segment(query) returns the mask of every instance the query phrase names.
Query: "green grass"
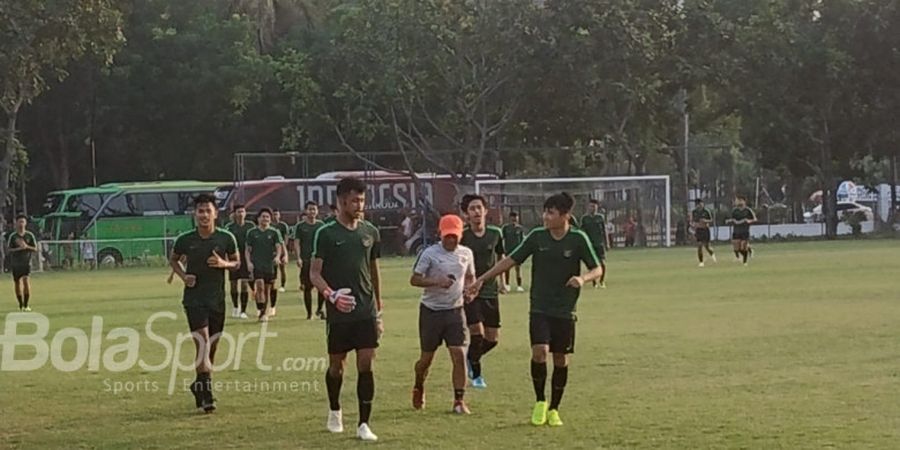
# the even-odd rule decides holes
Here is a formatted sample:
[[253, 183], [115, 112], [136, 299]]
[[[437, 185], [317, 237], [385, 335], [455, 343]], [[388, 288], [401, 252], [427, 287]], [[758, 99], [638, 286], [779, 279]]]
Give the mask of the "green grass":
[[[467, 392], [473, 416], [452, 416], [448, 358], [441, 352], [428, 382], [428, 409], [417, 413], [408, 406], [413, 364], [417, 356], [417, 291], [407, 285], [409, 260], [385, 260], [386, 331], [376, 365], [376, 399], [372, 425], [384, 448], [525, 448], [540, 444], [570, 448], [895, 448], [900, 438], [900, 413], [897, 344], [900, 339], [896, 241], [757, 245], [757, 257], [748, 269], [733, 263], [725, 250], [719, 263], [698, 270], [692, 249], [611, 252], [609, 290], [585, 290], [580, 301], [577, 343], [562, 411], [564, 428], [535, 428], [528, 424], [533, 399], [528, 364], [527, 295], [504, 296], [502, 344], [484, 359], [488, 390]], [[284, 380], [311, 383], [311, 390], [285, 393], [220, 392], [218, 412], [207, 416], [194, 413], [191, 396], [179, 389], [167, 396], [169, 372], [144, 372], [138, 367], [122, 372], [79, 370], [65, 374], [47, 365], [38, 371], [0, 373], [0, 447], [207, 448], [214, 446], [261, 448], [355, 446], [355, 370], [349, 370], [344, 385], [345, 434], [336, 437], [323, 430], [327, 404], [322, 371], [260, 371], [256, 366], [256, 345], [246, 346], [240, 367], [215, 374], [216, 381]], [[179, 304], [179, 287], [164, 284], [166, 272], [160, 269], [34, 275], [34, 309], [50, 317], [50, 335], [67, 326], [90, 331], [92, 316], [102, 316], [104, 333], [123, 325], [141, 330], [140, 358], [154, 364], [163, 360], [164, 347], [148, 339], [143, 329], [151, 313], [173, 311], [178, 319], [157, 321], [153, 331], [170, 339], [187, 328]], [[324, 324], [305, 320], [295, 293], [282, 294], [278, 317], [268, 328], [279, 335], [268, 340], [262, 360], [271, 365], [290, 357], [321, 357], [324, 352]], [[113, 394], [106, 387], [117, 381], [150, 384], [151, 391]], [[258, 331], [257, 323], [229, 321], [225, 329], [232, 333]], [[69, 339], [63, 355], [71, 359], [74, 345]], [[20, 348], [16, 356], [26, 358], [34, 352]], [[104, 351], [123, 340], [102, 342]], [[179, 379], [192, 379], [190, 372], [179, 372]], [[4, 308], [15, 306], [9, 294]]]

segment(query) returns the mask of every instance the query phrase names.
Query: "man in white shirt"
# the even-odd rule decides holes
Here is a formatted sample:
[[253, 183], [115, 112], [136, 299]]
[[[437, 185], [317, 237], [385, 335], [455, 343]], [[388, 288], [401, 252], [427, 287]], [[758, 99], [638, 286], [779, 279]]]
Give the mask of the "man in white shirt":
[[470, 411], [464, 401], [466, 378], [465, 346], [466, 342], [466, 327], [463, 306], [465, 301], [472, 301], [464, 295], [465, 290], [475, 279], [474, 257], [471, 250], [459, 244], [463, 231], [463, 220], [454, 214], [442, 216], [439, 225], [441, 242], [430, 246], [421, 253], [415, 264], [410, 282], [412, 286], [423, 288], [419, 319], [419, 328], [421, 355], [415, 366], [415, 382], [412, 401], [414, 409], [423, 409], [425, 404], [424, 384], [435, 353], [441, 342], [446, 342], [452, 363], [452, 377], [454, 389], [453, 413], [469, 415]]

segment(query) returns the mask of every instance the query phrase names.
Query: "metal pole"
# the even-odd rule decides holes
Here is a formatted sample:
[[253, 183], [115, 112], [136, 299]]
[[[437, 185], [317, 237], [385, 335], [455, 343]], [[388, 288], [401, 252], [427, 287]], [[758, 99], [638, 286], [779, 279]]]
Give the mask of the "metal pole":
[[96, 187], [97, 185], [97, 176], [96, 155], [96, 151], [95, 142], [92, 137], [90, 143], [91, 147], [92, 169], [92, 178], [93, 186]]

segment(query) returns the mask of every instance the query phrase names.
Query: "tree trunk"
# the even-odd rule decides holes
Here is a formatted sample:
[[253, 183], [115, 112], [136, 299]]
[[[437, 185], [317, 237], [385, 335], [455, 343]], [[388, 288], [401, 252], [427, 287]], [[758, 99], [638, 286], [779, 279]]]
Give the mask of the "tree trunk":
[[834, 175], [834, 168], [829, 145], [826, 143], [822, 145], [822, 158], [821, 165], [823, 181], [823, 213], [825, 216], [826, 234], [826, 238], [833, 239], [837, 237], [837, 229], [838, 225], [836, 192], [840, 182]]
[[[17, 115], [22, 102], [18, 101], [10, 111], [7, 111], [7, 123], [5, 141], [5, 150], [2, 158], [0, 158], [0, 236], [2, 236], [5, 230], [6, 220], [6, 208], [10, 185], [10, 172], [17, 148], [15, 137], [16, 137]], [[4, 269], [5, 254], [6, 252], [5, 245], [0, 245], [0, 269]]]
[[891, 155], [890, 159], [891, 173], [891, 181], [890, 185], [891, 193], [891, 199], [889, 215], [887, 216], [892, 227], [896, 220], [897, 208], [897, 166], [896, 155]]

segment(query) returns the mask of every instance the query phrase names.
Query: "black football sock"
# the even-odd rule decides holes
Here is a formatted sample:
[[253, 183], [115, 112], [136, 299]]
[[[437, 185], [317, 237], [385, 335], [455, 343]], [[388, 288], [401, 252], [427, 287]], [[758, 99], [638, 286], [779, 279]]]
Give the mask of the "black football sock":
[[560, 403], [567, 383], [568, 371], [568, 367], [554, 367], [551, 383], [551, 401], [549, 409], [554, 410], [558, 409]]
[[546, 363], [540, 363], [532, 360], [531, 363], [531, 373], [533, 381], [534, 390], [537, 402], [541, 402], [545, 401], [545, 387], [547, 375], [547, 370]]
[[467, 357], [472, 373], [473, 379], [481, 376], [481, 368], [480, 361], [483, 350], [483, 344], [484, 340], [482, 335], [472, 335]]
[[23, 307], [28, 309], [30, 297], [30, 293], [27, 293], [23, 295]]
[[743, 260], [744, 263], [747, 263], [749, 252], [747, 251], [741, 251], [741, 253]]
[[311, 318], [312, 314], [312, 294], [311, 290], [304, 289], [303, 294], [303, 299], [307, 314], [307, 318]]
[[249, 301], [249, 296], [248, 292], [241, 292], [240, 295], [240, 309], [241, 313], [245, 313], [246, 312]]
[[342, 375], [333, 376], [330, 370], [326, 372], [325, 378], [330, 407], [330, 411], [337, 411], [341, 409], [340, 404], [340, 395], [342, 383]]
[[230, 295], [233, 307], [235, 309], [239, 307], [238, 298], [238, 292], [236, 289], [232, 288], [230, 291]]
[[318, 294], [317, 307], [317, 313], [322, 313], [323, 311], [324, 306], [325, 302], [325, 297], [320, 293]]
[[22, 295], [18, 294], [16, 295], [19, 309], [20, 309], [24, 308]]
[[498, 345], [498, 341], [494, 341], [484, 340], [482, 343], [482, 350], [481, 355], [482, 357], [486, 355], [487, 354]]
[[278, 290], [273, 287], [270, 291], [270, 297], [271, 305], [274, 309], [276, 307], [278, 292]]
[[359, 406], [359, 420], [358, 424], [368, 423], [370, 418], [375, 389], [373, 373], [371, 370], [366, 372], [361, 372], [358, 374], [357, 391]]

